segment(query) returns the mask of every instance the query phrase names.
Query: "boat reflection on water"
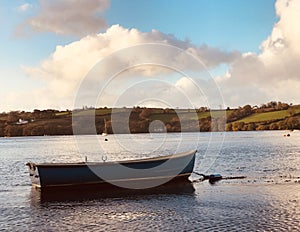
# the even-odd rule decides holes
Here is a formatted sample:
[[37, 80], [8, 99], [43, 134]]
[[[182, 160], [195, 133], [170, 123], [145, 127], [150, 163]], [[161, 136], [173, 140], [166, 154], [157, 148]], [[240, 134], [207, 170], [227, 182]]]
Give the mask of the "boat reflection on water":
[[127, 189], [118, 187], [113, 185], [101, 186], [101, 188], [94, 187], [74, 188], [63, 188], [41, 189], [37, 189], [34, 187], [32, 187], [30, 196], [32, 205], [38, 205], [43, 203], [52, 202], [62, 202], [81, 201], [85, 201], [101, 199], [106, 198], [123, 198], [135, 196], [145, 196], [167, 194], [193, 194], [195, 190], [192, 182], [188, 181], [173, 182], [152, 188], [144, 189]]

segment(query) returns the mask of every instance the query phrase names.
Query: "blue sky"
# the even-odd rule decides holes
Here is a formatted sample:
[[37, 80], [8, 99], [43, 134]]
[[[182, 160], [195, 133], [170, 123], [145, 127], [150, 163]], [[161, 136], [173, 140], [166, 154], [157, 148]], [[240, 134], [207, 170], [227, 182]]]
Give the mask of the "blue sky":
[[240, 0], [213, 0], [169, 1], [154, 0], [152, 1], [138, 1], [140, 0], [126, 1], [118, 0], [111, 3], [111, 10], [106, 13], [107, 18], [110, 24], [120, 24], [127, 28], [137, 28], [143, 31], [149, 31], [153, 28], [163, 32], [173, 34], [178, 38], [183, 40], [188, 39], [194, 43], [200, 45], [204, 43], [227, 50], [238, 50], [244, 52], [257, 52], [261, 43], [270, 33], [274, 24], [277, 20], [274, 7], [274, 0], [254, 0], [250, 1]]
[[[31, 110], [35, 108], [71, 107], [71, 103], [66, 101], [61, 105], [57, 104], [57, 99], [53, 99], [55, 104], [48, 99], [29, 101], [39, 96], [39, 90], [50, 91], [55, 82], [44, 77], [51, 73], [50, 69], [43, 67], [43, 62], [48, 62], [49, 66], [53, 63], [53, 54], [58, 53], [57, 46], [62, 46], [61, 52], [65, 57], [68, 45], [73, 44], [79, 44], [90, 35], [102, 34], [106, 39], [97, 43], [110, 40], [115, 41], [109, 33], [119, 33], [123, 30], [137, 29], [139, 37], [155, 37], [151, 30], [156, 30], [163, 34], [160, 38], [166, 38], [167, 43], [172, 43], [172, 39], [181, 44], [187, 44], [200, 52], [203, 46], [209, 46], [208, 57], [210, 57], [210, 52], [217, 50], [217, 56], [234, 56], [230, 53], [236, 52], [241, 54], [225, 61], [216, 62], [211, 66], [210, 71], [214, 77], [219, 80], [226, 98], [226, 92], [238, 90], [230, 87], [234, 85], [230, 81], [239, 80], [236, 76], [246, 64], [245, 54], [250, 54], [259, 62], [263, 62], [267, 68], [267, 56], [272, 50], [269, 45], [262, 45], [264, 41], [270, 41], [278, 39], [275, 35], [274, 28], [284, 31], [286, 26], [285, 21], [293, 22], [298, 20], [288, 16], [283, 12], [291, 12], [298, 7], [296, 1], [289, 5], [283, 0], [278, 0], [277, 6], [275, 0], [218, 0], [164, 1], [158, 0], [146, 1], [132, 0], [128, 1], [120, 0], [89, 0], [90, 5], [99, 9], [95, 13], [87, 6], [75, 4], [67, 5], [61, 0], [51, 1], [47, 0], [39, 1], [27, 0], [10, 1], [6, 0], [0, 2], [0, 51], [0, 65], [1, 91], [4, 96], [0, 102], [0, 111], [19, 110]], [[277, 95], [271, 94], [272, 89], [262, 89], [260, 94], [250, 94], [253, 98], [238, 96], [244, 91], [236, 91], [236, 96], [227, 96], [226, 105], [235, 106], [251, 103], [258, 104], [271, 100], [298, 102], [298, 94], [289, 99], [282, 89]], [[73, 33], [72, 29], [78, 26], [79, 30], [87, 28], [88, 32], [84, 34]], [[71, 15], [73, 22], [64, 25], [63, 18]], [[267, 70], [254, 76], [267, 75], [272, 72]], [[293, 85], [293, 81], [299, 82], [297, 78], [289, 78], [289, 85]], [[251, 83], [256, 90], [260, 84], [258, 78], [256, 83]], [[283, 33], [279, 33], [283, 40], [289, 41]], [[91, 21], [95, 14], [99, 16], [95, 22]], [[19, 98], [24, 98], [25, 104], [20, 104]], [[56, 5], [57, 12], [53, 12], [52, 4]], [[272, 60], [279, 60], [272, 52]], [[132, 39], [129, 31], [124, 34]], [[287, 19], [280, 23], [280, 17]], [[99, 25], [106, 21], [106, 27]], [[113, 28], [117, 23], [121, 28]], [[127, 37], [118, 39], [121, 40], [127, 41]], [[34, 72], [27, 71], [31, 67]], [[130, 46], [135, 44], [129, 41]], [[233, 77], [227, 82], [228, 77]], [[255, 95], [261, 96], [255, 99]], [[172, 34], [172, 38], [167, 35]]]

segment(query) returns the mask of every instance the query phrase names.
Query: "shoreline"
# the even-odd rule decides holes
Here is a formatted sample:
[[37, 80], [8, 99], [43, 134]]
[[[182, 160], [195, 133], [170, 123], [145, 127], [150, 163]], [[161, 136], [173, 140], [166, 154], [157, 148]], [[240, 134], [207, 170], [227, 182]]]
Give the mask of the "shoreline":
[[54, 134], [46, 135], [48, 134], [40, 135], [31, 135], [11, 136], [0, 136], [0, 138], [9, 138], [28, 137], [46, 137], [51, 136], [49, 137], [62, 136], [85, 136], [83, 135], [89, 136], [96, 135], [100, 137], [102, 136], [105, 140], [105, 137], [112, 135], [128, 135], [137, 134], [135, 135], [142, 134], [164, 134], [169, 133], [167, 134], [186, 133], [229, 133], [248, 132], [280, 132], [285, 132], [287, 133], [283, 133], [283, 137], [290, 137], [292, 134], [293, 133], [300, 131], [300, 130], [297, 129], [293, 130], [289, 130], [283, 129], [281, 130], [254, 130], [234, 131], [193, 131], [165, 132], [147, 132], [127, 133], [108, 133], [108, 134], [104, 136], [101, 134]]
[[279, 104], [274, 108], [263, 106], [259, 108], [248, 105], [235, 109], [210, 110], [206, 108], [194, 109], [176, 109], [148, 108], [135, 107], [131, 108], [119, 108], [115, 109], [109, 108], [87, 109], [68, 111], [46, 110], [42, 111], [38, 110], [34, 110], [34, 112], [23, 112], [15, 111], [0, 114], [0, 137], [6, 137], [56, 135], [91, 134], [133, 134], [144, 133], [202, 132], [248, 131], [281, 130], [300, 130], [300, 105], [290, 106], [286, 104]]

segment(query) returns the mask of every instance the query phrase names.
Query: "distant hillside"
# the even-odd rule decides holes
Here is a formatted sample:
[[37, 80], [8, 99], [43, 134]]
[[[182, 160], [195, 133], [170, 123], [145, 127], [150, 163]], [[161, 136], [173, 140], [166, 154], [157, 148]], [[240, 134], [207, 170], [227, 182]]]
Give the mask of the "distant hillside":
[[[101, 134], [105, 128], [105, 120], [108, 133], [137, 133], [160, 132], [190, 132], [225, 131], [260, 130], [289, 130], [300, 129], [300, 105], [293, 106], [285, 103], [277, 102], [271, 102], [260, 106], [254, 106], [246, 105], [236, 109], [216, 110], [210, 110], [204, 106], [196, 110], [186, 109], [172, 109], [150, 108], [139, 107], [129, 108], [104, 108], [94, 109], [86, 108], [79, 110], [70, 111], [44, 110], [34, 110], [33, 112], [15, 111], [0, 114], [0, 136], [31, 136], [54, 135], [72, 135], [74, 128], [79, 128], [82, 134], [89, 134], [90, 131], [85, 122], [91, 114], [95, 115], [95, 123], [96, 133]], [[112, 114], [113, 112], [114, 128], [112, 128]], [[72, 116], [76, 119], [82, 120], [75, 120], [72, 126]]]
[[227, 124], [227, 130], [283, 130], [287, 130], [300, 129], [300, 104], [295, 106], [290, 106], [282, 108], [274, 107], [276, 108], [269, 107], [252, 109], [250, 114], [244, 117], [242, 117]]

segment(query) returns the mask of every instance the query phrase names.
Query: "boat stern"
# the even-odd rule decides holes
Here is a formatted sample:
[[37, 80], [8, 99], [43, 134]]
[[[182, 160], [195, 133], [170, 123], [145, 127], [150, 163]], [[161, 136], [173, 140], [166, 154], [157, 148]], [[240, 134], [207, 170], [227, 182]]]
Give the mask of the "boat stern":
[[40, 179], [38, 171], [38, 169], [35, 163], [29, 162], [25, 164], [27, 165], [25, 166], [28, 166], [29, 170], [29, 175], [31, 180], [32, 186], [39, 188], [41, 187], [40, 183]]

